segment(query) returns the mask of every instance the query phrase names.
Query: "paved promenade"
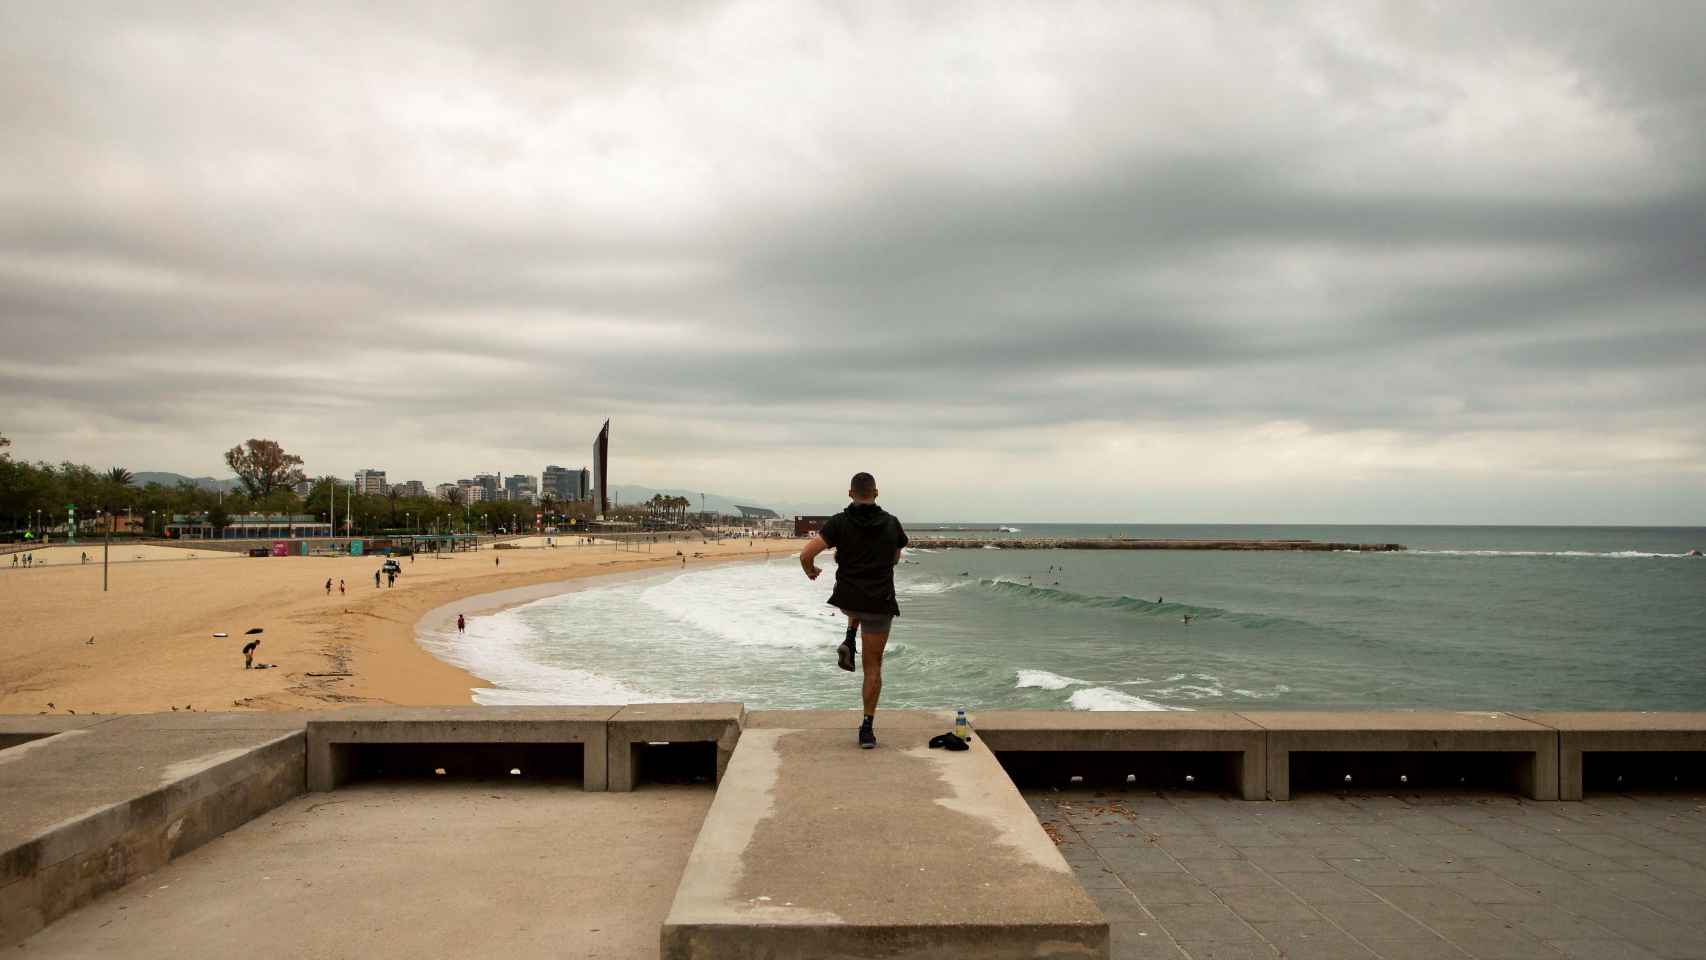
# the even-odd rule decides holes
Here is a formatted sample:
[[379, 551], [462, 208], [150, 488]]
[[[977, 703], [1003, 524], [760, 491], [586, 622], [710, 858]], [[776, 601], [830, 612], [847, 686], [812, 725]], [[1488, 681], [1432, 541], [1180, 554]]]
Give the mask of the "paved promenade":
[[1113, 958], [1272, 958], [1426, 960], [1473, 957], [1479, 960], [1605, 960], [1706, 958], [1706, 796], [1597, 797], [1580, 803], [1538, 803], [1506, 797], [1306, 797], [1287, 804], [1245, 803], [1225, 797], [1087, 790], [1027, 792], [1027, 799], [1111, 924]]

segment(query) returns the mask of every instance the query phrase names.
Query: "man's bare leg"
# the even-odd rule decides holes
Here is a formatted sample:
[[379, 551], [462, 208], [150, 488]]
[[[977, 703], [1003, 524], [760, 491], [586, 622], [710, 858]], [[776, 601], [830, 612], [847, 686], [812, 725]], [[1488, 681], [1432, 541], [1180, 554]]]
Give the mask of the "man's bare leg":
[[866, 717], [874, 716], [882, 688], [882, 660], [888, 637], [887, 632], [879, 634], [865, 631], [862, 657], [864, 670], [863, 689], [863, 712]]

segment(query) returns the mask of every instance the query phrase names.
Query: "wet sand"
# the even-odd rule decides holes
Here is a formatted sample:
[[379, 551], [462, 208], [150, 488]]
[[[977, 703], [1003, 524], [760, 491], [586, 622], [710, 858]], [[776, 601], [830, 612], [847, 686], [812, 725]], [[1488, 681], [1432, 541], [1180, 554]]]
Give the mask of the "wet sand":
[[[0, 565], [0, 714], [158, 712], [171, 710], [324, 709], [353, 703], [467, 704], [482, 680], [433, 657], [415, 641], [415, 625], [427, 613], [466, 597], [576, 578], [637, 571], [682, 569], [676, 548], [688, 554], [688, 565], [798, 553], [798, 540], [657, 545], [647, 554], [608, 545], [496, 550], [402, 559], [403, 573], [394, 587], [373, 587], [380, 557], [244, 557], [201, 551], [195, 560], [113, 563], [106, 594], [98, 561], [79, 566], [73, 549], [69, 560], [26, 570]], [[240, 649], [251, 626], [264, 629], [257, 660], [276, 669], [243, 670]]]

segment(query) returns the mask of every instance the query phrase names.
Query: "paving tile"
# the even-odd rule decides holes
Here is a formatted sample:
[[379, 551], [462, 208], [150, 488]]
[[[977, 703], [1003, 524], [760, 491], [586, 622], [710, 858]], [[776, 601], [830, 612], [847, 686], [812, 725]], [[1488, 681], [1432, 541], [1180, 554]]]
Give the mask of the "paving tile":
[[1572, 960], [1659, 960], [1658, 955], [1636, 945], [1623, 940], [1553, 940], [1546, 944]]
[[1328, 903], [1375, 902], [1380, 899], [1373, 891], [1351, 878], [1335, 873], [1275, 873], [1273, 878], [1307, 902], [1315, 904]]
[[1214, 837], [1199, 835], [1185, 835], [1181, 836], [1162, 836], [1157, 841], [1157, 845], [1177, 859], [1209, 859], [1232, 860], [1242, 859], [1243, 855], [1233, 846]]
[[1551, 904], [1491, 904], [1486, 907], [1488, 913], [1515, 924], [1531, 935], [1544, 940], [1588, 941], [1614, 938], [1614, 934], [1603, 926]]
[[1395, 861], [1383, 857], [1379, 858], [1328, 859], [1328, 863], [1353, 880], [1370, 887], [1431, 885], [1434, 881], [1430, 875], [1414, 871]]
[[1212, 888], [1227, 886], [1245, 886], [1263, 883], [1275, 883], [1266, 872], [1245, 860], [1207, 860], [1181, 859], [1180, 863], [1190, 874], [1206, 885]]
[[1248, 824], [1227, 824], [1212, 827], [1212, 835], [1225, 843], [1240, 847], [1273, 846], [1289, 846], [1290, 841], [1264, 826]]
[[1323, 919], [1316, 911], [1285, 889], [1277, 885], [1260, 885], [1248, 887], [1227, 887], [1217, 891], [1218, 898], [1244, 919], [1253, 922], [1318, 922]]
[[1462, 921], [1486, 920], [1495, 916], [1458, 892], [1442, 886], [1423, 887], [1392, 887], [1380, 891], [1383, 899], [1416, 918], [1429, 922], [1436, 919]]
[[1663, 881], [1641, 872], [1606, 872], [1586, 875], [1582, 878], [1589, 883], [1624, 899], [1655, 906], [1670, 902], [1681, 902], [1687, 904], [1699, 904], [1706, 900], [1699, 892]]
[[1122, 880], [1114, 870], [1100, 862], [1074, 867], [1074, 875], [1081, 885], [1087, 888], [1103, 887], [1108, 888], [1118, 888], [1124, 885]]
[[1152, 916], [1129, 891], [1122, 889], [1087, 889], [1086, 891], [1097, 904], [1110, 924], [1117, 923], [1153, 920]]
[[1434, 935], [1427, 928], [1395, 907], [1385, 903], [1336, 903], [1319, 905], [1317, 909], [1331, 921], [1358, 939], [1428, 939]]
[[1258, 940], [1230, 941], [1181, 941], [1179, 946], [1191, 960], [1277, 960], [1281, 955], [1273, 945]]
[[1215, 893], [1192, 877], [1181, 875], [1177, 877], [1162, 875], [1146, 875], [1133, 878], [1127, 885], [1131, 892], [1148, 908], [1162, 905], [1218, 903]]
[[1123, 877], [1143, 873], [1183, 873], [1184, 869], [1175, 859], [1162, 850], [1151, 848], [1122, 848], [1108, 851], [1103, 858], [1107, 864]]
[[[1623, 836], [1599, 834], [1569, 836], [1568, 842], [1590, 852], [1614, 858], [1633, 858], [1652, 857], [1658, 852], [1654, 849], [1643, 845]], [[1655, 841], [1663, 843], [1659, 836], [1655, 836]]]
[[1258, 938], [1255, 931], [1224, 904], [1208, 904], [1157, 905], [1151, 911], [1173, 937], [1181, 942], [1203, 940], [1214, 941], [1249, 940]]
[[1442, 936], [1478, 960], [1558, 960], [1560, 953], [1536, 938], [1513, 926], [1507, 926], [1502, 920], [1462, 923], [1435, 922], [1432, 926]]
[[1240, 851], [1248, 861], [1269, 872], [1328, 872], [1334, 870], [1326, 862], [1305, 850], [1295, 847], [1240, 847]]
[[1436, 936], [1431, 939], [1401, 940], [1370, 939], [1363, 942], [1382, 960], [1465, 960], [1469, 955], [1442, 938]]
[[1295, 845], [1322, 859], [1376, 858], [1382, 856], [1382, 851], [1375, 847], [1353, 837], [1342, 836], [1313, 839], [1298, 839]]
[[[1436, 884], [1459, 893], [1475, 903], [1536, 903], [1542, 901], [1539, 896], [1505, 877], [1487, 873], [1466, 873], [1437, 874], [1434, 878]], [[1566, 876], [1565, 883], [1575, 883], [1573, 879]]]
[[1553, 883], [1558, 886], [1567, 883], [1576, 883], [1576, 875], [1528, 856], [1488, 856], [1488, 858], [1468, 858], [1459, 873], [1495, 873], [1512, 882], [1527, 885], [1538, 883]]
[[1452, 853], [1462, 857], [1491, 857], [1508, 855], [1515, 852], [1512, 848], [1477, 832], [1465, 832], [1458, 834], [1443, 834], [1430, 837], [1431, 842]]
[[1182, 960], [1186, 956], [1174, 943], [1171, 937], [1155, 921], [1110, 923], [1110, 960]]

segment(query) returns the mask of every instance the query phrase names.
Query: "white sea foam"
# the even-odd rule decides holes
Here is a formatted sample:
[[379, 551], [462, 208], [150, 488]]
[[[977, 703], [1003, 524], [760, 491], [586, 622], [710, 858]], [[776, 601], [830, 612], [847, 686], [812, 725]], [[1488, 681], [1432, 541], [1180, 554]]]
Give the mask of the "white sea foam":
[[544, 640], [527, 620], [524, 610], [559, 598], [550, 598], [496, 613], [468, 618], [466, 634], [443, 630], [422, 637], [423, 643], [438, 656], [491, 682], [495, 687], [474, 690], [476, 703], [498, 705], [537, 704], [616, 704], [669, 701], [676, 698], [582, 669], [556, 665], [536, 655]]
[[689, 637], [708, 635], [723, 644], [804, 649], [822, 647], [825, 637], [824, 622], [828, 615], [840, 616], [824, 604], [825, 587], [802, 578], [792, 564], [727, 565], [680, 576], [647, 588], [638, 596], [642, 604], [691, 629]]
[[1087, 684], [1089, 681], [1059, 675], [1045, 670], [1023, 669], [1017, 671], [1015, 688], [1034, 688], [1046, 690], [1059, 690], [1070, 686]]
[[1068, 704], [1072, 709], [1087, 711], [1164, 711], [1177, 709], [1127, 693], [1106, 687], [1091, 687], [1076, 691], [1069, 697]]
[[962, 580], [954, 582], [926, 581], [897, 584], [896, 593], [903, 596], [926, 596], [943, 594], [967, 585], [972, 581], [966, 580]]

